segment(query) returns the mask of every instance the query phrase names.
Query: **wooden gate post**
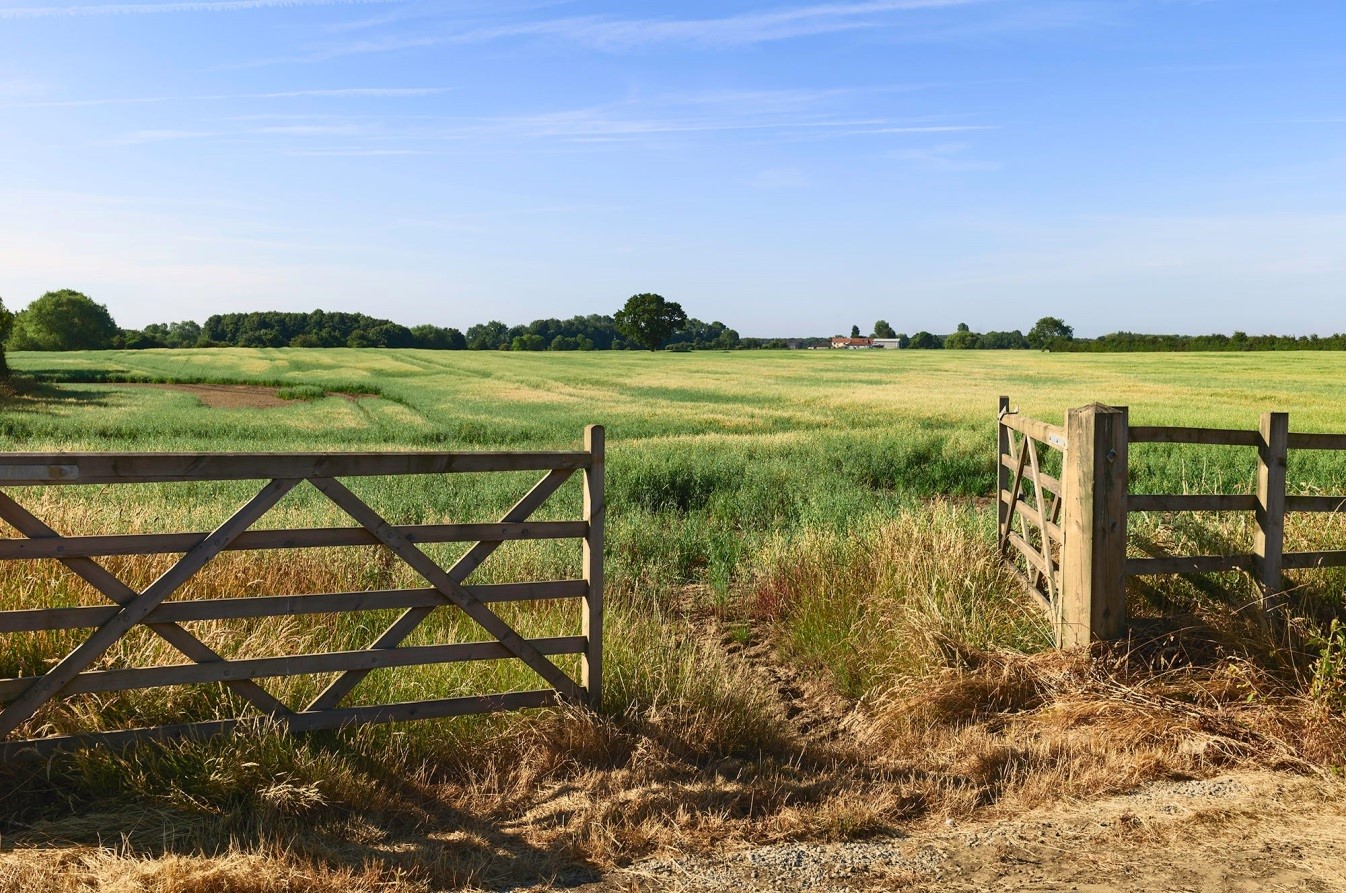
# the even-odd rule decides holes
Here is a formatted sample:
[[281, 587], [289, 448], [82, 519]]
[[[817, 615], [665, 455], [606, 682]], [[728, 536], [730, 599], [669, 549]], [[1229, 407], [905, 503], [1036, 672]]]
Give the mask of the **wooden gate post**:
[[999, 401], [997, 425], [998, 439], [998, 453], [996, 458], [997, 476], [996, 500], [998, 507], [998, 525], [997, 536], [1003, 545], [1011, 508], [1005, 501], [1003, 494], [1009, 491], [1011, 484], [1011, 472], [1005, 463], [1005, 457], [1011, 453], [1010, 433], [1004, 422], [1005, 415], [1009, 412], [1010, 400], [1009, 396], [1000, 396]]
[[603, 600], [603, 562], [605, 510], [604, 479], [605, 429], [600, 425], [590, 425], [585, 428], [585, 450], [590, 453], [590, 463], [584, 474], [583, 510], [588, 529], [582, 548], [583, 576], [588, 585], [584, 603], [582, 631], [587, 641], [581, 660], [581, 685], [585, 688], [587, 704], [597, 710], [602, 702]]
[[1256, 529], [1254, 537], [1254, 558], [1263, 612], [1271, 612], [1283, 604], [1282, 560], [1285, 526], [1286, 486], [1288, 439], [1288, 412], [1269, 412], [1261, 415], [1257, 490]]
[[1127, 541], [1128, 417], [1126, 409], [1095, 404], [1068, 411], [1066, 422], [1067, 445], [1063, 466], [1063, 508], [1062, 587], [1057, 636], [1060, 647], [1086, 645], [1094, 640], [1120, 638], [1126, 627], [1125, 565]]

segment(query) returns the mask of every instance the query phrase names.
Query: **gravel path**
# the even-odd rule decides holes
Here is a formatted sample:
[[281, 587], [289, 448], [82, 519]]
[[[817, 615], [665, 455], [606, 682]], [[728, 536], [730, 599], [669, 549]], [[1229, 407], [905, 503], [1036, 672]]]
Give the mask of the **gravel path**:
[[1346, 891], [1346, 784], [1274, 773], [1247, 773], [1208, 780], [1155, 784], [1130, 794], [967, 827], [948, 826], [911, 836], [838, 844], [778, 844], [725, 853], [718, 857], [653, 858], [613, 872], [601, 882], [573, 888], [584, 893], [699, 891], [710, 893], [907, 890], [918, 891], [1190, 891], [1196, 893], [1235, 891]]

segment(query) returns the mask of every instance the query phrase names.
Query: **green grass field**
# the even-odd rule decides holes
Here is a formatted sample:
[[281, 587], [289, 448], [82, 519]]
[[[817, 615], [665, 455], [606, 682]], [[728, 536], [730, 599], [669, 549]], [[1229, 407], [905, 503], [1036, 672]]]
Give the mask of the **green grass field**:
[[[296, 742], [187, 744], [135, 761], [100, 753], [55, 761], [45, 779], [16, 786], [1, 833], [22, 834], [44, 821], [64, 828], [91, 812], [129, 808], [166, 810], [186, 847], [212, 851], [229, 842], [290, 847], [319, 862], [350, 864], [323, 849], [354, 826], [334, 819], [312, 836], [311, 812], [285, 801], [254, 774], [221, 775], [220, 761], [242, 747], [262, 774], [284, 776], [339, 811], [373, 797], [396, 828], [410, 805], [378, 791], [387, 781], [370, 763], [418, 780], [482, 791], [511, 773], [502, 764], [548, 764], [535, 779], [622, 762], [652, 742], [699, 785], [726, 759], [755, 761], [760, 777], [735, 789], [756, 806], [691, 807], [689, 823], [707, 833], [783, 821], [785, 802], [752, 799], [806, 769], [791, 756], [790, 730], [704, 630], [744, 639], [766, 636], [781, 659], [850, 702], [877, 704], [947, 671], [984, 672], [974, 654], [1034, 654], [1048, 646], [1047, 624], [996, 561], [993, 539], [994, 421], [998, 394], [1009, 394], [1021, 412], [1058, 423], [1067, 408], [1094, 401], [1130, 405], [1132, 423], [1255, 428], [1262, 410], [1290, 411], [1293, 431], [1346, 431], [1346, 355], [1329, 353], [1057, 355], [1020, 352], [513, 353], [233, 349], [10, 355], [21, 382], [0, 404], [4, 450], [275, 450], [575, 448], [587, 423], [604, 424], [608, 433], [608, 731], [540, 714], [411, 724]], [[255, 484], [222, 483], [27, 490], [21, 501], [63, 533], [208, 529], [255, 491]], [[187, 591], [191, 597], [329, 591], [419, 585], [414, 575], [374, 549], [224, 554]], [[494, 521], [537, 475], [451, 476], [361, 480], [352, 487], [395, 523]], [[233, 715], [238, 706], [218, 686], [76, 699], [38, 715], [26, 734]], [[384, 612], [323, 620], [198, 624], [197, 633], [223, 654], [253, 656], [362, 647], [392, 618]], [[1131, 454], [1134, 492], [1251, 492], [1255, 459], [1247, 449], [1144, 446]], [[357, 703], [537, 686], [528, 673], [505, 663], [380, 671], [356, 690]], [[52, 561], [0, 567], [0, 606], [8, 608], [100, 603]], [[480, 582], [571, 577], [579, 570], [577, 543], [507, 544], [473, 578]], [[1232, 615], [1247, 586], [1228, 574], [1218, 598], [1208, 583], [1168, 581], [1136, 593], [1136, 614]], [[598, 822], [610, 833], [601, 844], [568, 826], [563, 858], [617, 858], [656, 846], [658, 816], [615, 812]], [[1168, 545], [1236, 546], [1251, 535], [1243, 520], [1203, 527], [1181, 519], [1137, 521], [1137, 536]], [[80, 638], [75, 633], [13, 636], [0, 654], [0, 676], [35, 675]], [[145, 382], [250, 384], [282, 389], [273, 407], [210, 408], [194, 394]], [[1289, 484], [1298, 492], [1346, 492], [1346, 456], [1294, 455]], [[259, 526], [347, 525], [312, 488], [291, 493]], [[575, 604], [550, 604], [505, 614], [531, 635], [569, 634], [579, 629]], [[105, 666], [142, 665], [181, 659], [146, 634], [113, 649]], [[412, 643], [475, 639], [471, 626], [442, 611]], [[845, 774], [844, 795], [813, 789], [796, 803], [890, 802]], [[1340, 612], [1340, 578], [1329, 571], [1312, 577], [1312, 605]], [[1291, 540], [1340, 548], [1343, 530], [1327, 521], [1291, 532]], [[168, 564], [118, 559], [107, 564], [143, 586]], [[925, 811], [962, 796], [964, 780], [930, 780]], [[579, 488], [571, 481], [541, 517], [579, 517]], [[291, 703], [315, 692], [322, 680], [301, 679], [267, 685]], [[479, 877], [484, 857], [431, 870], [439, 878]], [[557, 734], [572, 744], [570, 755], [518, 755]], [[1000, 780], [994, 800], [1033, 775], [1021, 767]], [[962, 730], [980, 708], [929, 722]], [[1297, 664], [1274, 677], [1293, 687], [1306, 668]], [[870, 821], [843, 810], [840, 826]], [[1173, 767], [1190, 758], [1164, 750]]]

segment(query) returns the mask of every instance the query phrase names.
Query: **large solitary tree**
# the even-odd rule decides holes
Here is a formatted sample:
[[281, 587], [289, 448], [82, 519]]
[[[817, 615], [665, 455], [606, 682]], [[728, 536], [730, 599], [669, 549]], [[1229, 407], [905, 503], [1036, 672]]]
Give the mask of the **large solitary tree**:
[[892, 339], [897, 337], [896, 333], [892, 327], [887, 321], [880, 319], [875, 322], [873, 330], [873, 337], [883, 339]]
[[687, 322], [688, 318], [679, 303], [668, 301], [658, 294], [640, 293], [629, 298], [623, 308], [613, 316], [617, 330], [628, 339], [641, 345], [652, 351], [658, 349]]
[[1044, 317], [1039, 319], [1027, 335], [1026, 339], [1030, 347], [1038, 349], [1049, 349], [1060, 342], [1073, 341], [1073, 328], [1065, 323], [1062, 319], [1054, 317]]
[[98, 304], [82, 293], [68, 288], [44, 294], [15, 316], [8, 344], [10, 349], [52, 351], [110, 349], [121, 332], [104, 304]]

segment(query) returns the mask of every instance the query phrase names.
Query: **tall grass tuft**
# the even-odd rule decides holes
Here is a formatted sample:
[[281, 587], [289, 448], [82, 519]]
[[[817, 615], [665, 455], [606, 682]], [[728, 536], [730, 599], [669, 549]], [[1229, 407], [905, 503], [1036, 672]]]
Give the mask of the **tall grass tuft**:
[[857, 698], [900, 676], [920, 676], [956, 661], [961, 650], [998, 645], [1031, 652], [1050, 645], [1050, 630], [1040, 611], [1020, 598], [1020, 584], [998, 560], [992, 527], [965, 506], [942, 500], [892, 518], [865, 518], [848, 532], [813, 528], [795, 536], [783, 535], [769, 542], [753, 561], [747, 595], [750, 614], [777, 627], [783, 646], [794, 659], [832, 676], [840, 689]]

